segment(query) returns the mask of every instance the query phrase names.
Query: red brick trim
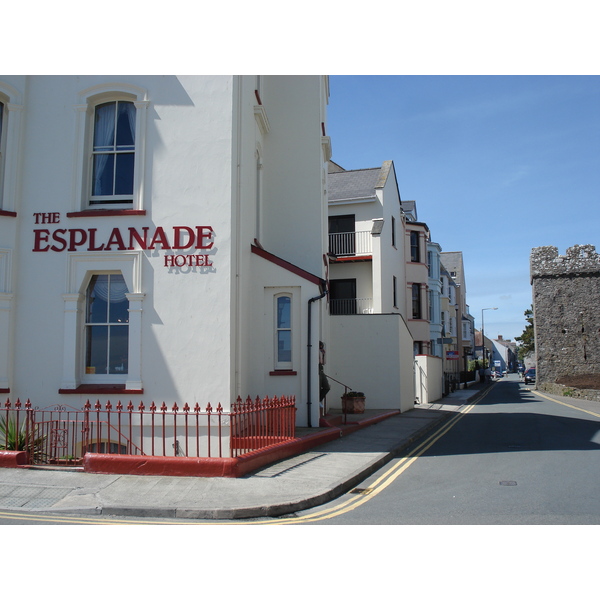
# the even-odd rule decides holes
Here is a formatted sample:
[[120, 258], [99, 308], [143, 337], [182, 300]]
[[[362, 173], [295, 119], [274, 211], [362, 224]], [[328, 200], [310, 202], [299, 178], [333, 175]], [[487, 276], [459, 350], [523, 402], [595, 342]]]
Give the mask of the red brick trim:
[[309, 281], [318, 285], [324, 285], [325, 281], [303, 269], [257, 246], [251, 244], [251, 252], [261, 257]]
[[128, 209], [89, 209], [81, 211], [67, 213], [66, 216], [70, 218], [85, 217], [101, 217], [124, 216], [142, 216], [146, 215], [146, 210]]
[[373, 259], [372, 255], [354, 255], [350, 256], [340, 257], [335, 257], [334, 262], [354, 262], [374, 260]]
[[83, 384], [74, 389], [70, 389], [62, 388], [58, 390], [58, 394], [144, 394], [144, 389], [126, 389], [125, 384]]
[[269, 372], [270, 377], [271, 376], [293, 376], [297, 375], [297, 372], [292, 370], [276, 370]]

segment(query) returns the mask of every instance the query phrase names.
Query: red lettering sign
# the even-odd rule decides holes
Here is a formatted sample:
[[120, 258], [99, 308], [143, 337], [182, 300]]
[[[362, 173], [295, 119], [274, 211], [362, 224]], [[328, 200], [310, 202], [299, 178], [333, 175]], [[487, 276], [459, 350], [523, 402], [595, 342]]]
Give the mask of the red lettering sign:
[[195, 255], [170, 254], [164, 256], [164, 267], [183, 267], [188, 266], [192, 267], [213, 266], [213, 264], [210, 260], [208, 255], [201, 255], [203, 254]]
[[[174, 226], [169, 230], [159, 226], [150, 234], [150, 227], [143, 227], [138, 230], [134, 227], [128, 227], [126, 237], [117, 226], [112, 229], [106, 240], [99, 239], [97, 228], [84, 229], [80, 228], [67, 229], [61, 228], [51, 231], [47, 229], [34, 229], [33, 252], [62, 252], [66, 250], [73, 252], [84, 250], [90, 252], [132, 250], [138, 248], [144, 250], [186, 250], [192, 248], [199, 250], [211, 250], [214, 246], [214, 229], [210, 226]], [[164, 258], [164, 267], [213, 267], [209, 254], [167, 254]], [[60, 213], [34, 213], [35, 224], [60, 224]]]

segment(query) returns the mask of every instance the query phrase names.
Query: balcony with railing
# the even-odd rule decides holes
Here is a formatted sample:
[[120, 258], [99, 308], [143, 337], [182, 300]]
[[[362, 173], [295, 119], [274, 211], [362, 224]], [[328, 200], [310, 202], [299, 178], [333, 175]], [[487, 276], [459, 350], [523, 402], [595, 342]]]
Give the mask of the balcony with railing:
[[367, 257], [372, 255], [372, 236], [370, 231], [353, 231], [355, 232], [333, 233], [329, 233], [329, 252], [339, 258], [348, 257]]
[[330, 315], [345, 315], [368, 314], [372, 314], [373, 310], [373, 298], [352, 298], [348, 299], [330, 299]]

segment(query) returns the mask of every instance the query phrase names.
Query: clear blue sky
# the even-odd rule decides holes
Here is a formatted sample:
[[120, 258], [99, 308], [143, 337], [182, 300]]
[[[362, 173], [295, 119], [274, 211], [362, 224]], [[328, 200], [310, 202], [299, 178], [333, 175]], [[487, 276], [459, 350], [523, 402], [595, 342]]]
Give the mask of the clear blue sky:
[[552, 245], [562, 254], [574, 244], [593, 244], [600, 252], [600, 76], [330, 76], [330, 103], [328, 109], [328, 132], [332, 141], [332, 160], [347, 170], [380, 166], [384, 160], [394, 160], [402, 200], [416, 200], [419, 220], [428, 223], [433, 240], [441, 245], [443, 251], [462, 251], [466, 272], [467, 300], [477, 328], [481, 327], [481, 308], [495, 307], [499, 310], [484, 312], [486, 337], [513, 339], [522, 333], [526, 323], [523, 313], [532, 303], [528, 258], [533, 247]]

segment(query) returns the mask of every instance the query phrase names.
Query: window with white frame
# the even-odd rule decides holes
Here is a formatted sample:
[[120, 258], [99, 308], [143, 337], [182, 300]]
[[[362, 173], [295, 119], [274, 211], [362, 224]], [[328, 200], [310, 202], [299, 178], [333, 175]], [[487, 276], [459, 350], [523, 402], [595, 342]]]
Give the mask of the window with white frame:
[[455, 336], [457, 331], [456, 326], [456, 317], [450, 317], [449, 320], [449, 335], [453, 337]]
[[13, 88], [0, 81], [0, 214], [4, 216], [16, 216], [16, 193], [18, 176], [17, 163], [18, 149], [20, 137], [20, 129], [21, 113], [23, 108], [20, 94]]
[[462, 339], [465, 340], [469, 340], [471, 337], [471, 331], [470, 322], [466, 321], [462, 321]]
[[420, 262], [421, 258], [420, 249], [420, 237], [419, 232], [415, 231], [410, 231], [410, 236], [411, 262]]
[[88, 209], [143, 210], [144, 153], [146, 134], [146, 111], [148, 104], [146, 91], [134, 85], [123, 83], [105, 83], [80, 92], [81, 103], [74, 107], [78, 115], [77, 130], [81, 152], [78, 153], [76, 194], [72, 201], [72, 210], [76, 212]]
[[4, 178], [4, 159], [6, 151], [5, 149], [6, 143], [6, 128], [4, 124], [5, 118], [5, 103], [0, 95], [0, 208], [2, 208], [2, 194]]
[[[128, 373], [129, 348], [129, 301], [127, 297], [128, 289], [122, 274], [96, 274], [91, 277], [86, 293], [85, 346], [85, 376], [112, 376], [111, 381], [116, 381], [115, 376], [123, 376], [123, 381]], [[87, 377], [98, 381], [100, 377]]]
[[23, 99], [18, 90], [4, 82], [0, 80], [0, 216], [17, 217], [17, 193], [19, 178], [18, 160], [19, 154], [19, 148], [22, 138], [21, 124], [22, 120], [21, 115], [23, 111]]
[[11, 286], [11, 274], [12, 250], [7, 248], [0, 248], [0, 391], [7, 393], [10, 389], [9, 385], [10, 375], [11, 352], [10, 339], [11, 321], [10, 316], [14, 297]]
[[434, 311], [434, 292], [430, 289], [428, 293], [429, 301], [429, 319], [431, 323], [435, 323], [436, 321]]
[[[64, 327], [63, 370], [60, 393], [70, 393], [82, 384], [119, 386], [133, 393], [143, 393], [142, 370], [142, 319], [144, 294], [142, 290], [141, 261], [143, 253], [137, 250], [116, 253], [96, 252], [73, 252], [68, 255], [66, 289], [63, 295], [64, 305]], [[98, 393], [104, 393], [99, 387]]]
[[422, 319], [421, 296], [421, 286], [417, 283], [413, 283], [411, 287], [412, 297], [412, 319]]
[[287, 370], [292, 368], [292, 296], [289, 294], [282, 294], [275, 297], [275, 366], [276, 370]]
[[[5, 151], [5, 136], [3, 124], [4, 120], [4, 103], [0, 96], [0, 195], [2, 190], [3, 174], [3, 167]], [[0, 207], [1, 205], [1, 195], [0, 196]]]
[[134, 188], [136, 108], [132, 101], [117, 100], [98, 104], [94, 109], [91, 161], [92, 165], [90, 200], [90, 205], [121, 204], [132, 205]]

